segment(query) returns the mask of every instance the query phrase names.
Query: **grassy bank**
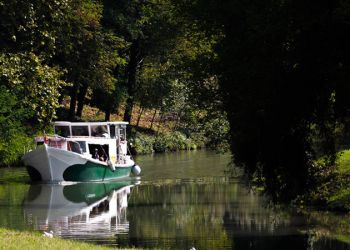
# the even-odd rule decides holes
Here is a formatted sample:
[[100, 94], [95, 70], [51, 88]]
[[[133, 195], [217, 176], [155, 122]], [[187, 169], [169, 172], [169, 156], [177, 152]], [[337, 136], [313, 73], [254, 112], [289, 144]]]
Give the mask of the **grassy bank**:
[[92, 250], [97, 249], [110, 249], [112, 248], [90, 244], [57, 238], [54, 237], [52, 238], [45, 237], [41, 234], [37, 232], [23, 232], [11, 230], [0, 228], [0, 239], [1, 237], [0, 245], [0, 249], [45, 249], [77, 249], [81, 250], [86, 249]]

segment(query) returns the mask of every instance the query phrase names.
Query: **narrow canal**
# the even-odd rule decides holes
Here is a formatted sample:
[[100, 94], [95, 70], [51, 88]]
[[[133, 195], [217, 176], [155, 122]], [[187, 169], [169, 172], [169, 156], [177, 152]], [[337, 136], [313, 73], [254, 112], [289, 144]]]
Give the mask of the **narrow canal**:
[[303, 250], [330, 249], [350, 249], [346, 236], [341, 229], [347, 230], [343, 224], [350, 220], [349, 216], [317, 212], [302, 213], [294, 209], [277, 207], [270, 204], [269, 200], [250, 191], [240, 179], [227, 177], [227, 166], [230, 161], [230, 156], [217, 154], [209, 151], [192, 151], [136, 157], [143, 171], [140, 178], [133, 178], [117, 182], [99, 183], [85, 183], [66, 185], [48, 185], [30, 184], [24, 168], [8, 169], [0, 169], [0, 227], [21, 230], [53, 231], [54, 236], [120, 247], [133, 247], [171, 249], [234, 249], [238, 250], [253, 249], [299, 249]]

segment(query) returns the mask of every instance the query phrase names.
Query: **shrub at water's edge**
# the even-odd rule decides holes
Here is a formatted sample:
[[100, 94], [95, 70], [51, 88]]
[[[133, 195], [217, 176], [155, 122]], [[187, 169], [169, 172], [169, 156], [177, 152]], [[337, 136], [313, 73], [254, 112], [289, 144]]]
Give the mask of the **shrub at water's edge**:
[[295, 200], [296, 203], [302, 206], [306, 204], [316, 206], [319, 208], [324, 208], [328, 210], [345, 211], [350, 211], [350, 176], [348, 172], [350, 168], [350, 150], [345, 150], [337, 153], [337, 160], [335, 165], [331, 167], [327, 166], [326, 160], [322, 158], [315, 162], [312, 169], [314, 178], [313, 182], [314, 182], [313, 186], [310, 191]]
[[200, 140], [197, 138], [192, 138], [188, 137], [184, 134], [178, 131], [173, 132], [167, 132], [159, 133], [155, 135], [151, 135], [144, 133], [140, 132], [136, 132], [132, 135], [130, 140], [131, 144], [130, 143], [131, 149], [133, 154], [142, 154], [159, 153], [175, 151], [182, 150], [194, 150], [198, 148], [201, 148], [205, 146], [205, 142]]

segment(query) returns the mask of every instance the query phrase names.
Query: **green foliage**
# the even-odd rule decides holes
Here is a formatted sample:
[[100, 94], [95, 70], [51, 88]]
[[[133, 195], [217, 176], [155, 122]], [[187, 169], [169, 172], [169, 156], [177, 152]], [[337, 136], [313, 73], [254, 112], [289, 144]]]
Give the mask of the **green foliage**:
[[32, 52], [38, 54], [49, 60], [54, 53], [56, 45], [56, 38], [62, 35], [56, 31], [67, 14], [67, 10], [70, 5], [70, 1], [64, 0], [49, 0], [45, 1], [37, 0], [7, 1], [0, 0], [0, 11], [2, 18], [0, 26], [1, 39], [0, 48], [0, 52], [11, 53], [18, 53]]
[[53, 68], [44, 64], [41, 58], [32, 53], [18, 54], [6, 54], [0, 55], [0, 69], [1, 85], [6, 87], [16, 98], [19, 103], [19, 105], [25, 112], [27, 117], [22, 117], [19, 119], [24, 120], [24, 118], [30, 119], [37, 123], [39, 123], [43, 126], [48, 125], [55, 115], [55, 111], [59, 106], [58, 102], [59, 92], [62, 87], [66, 85], [65, 81], [60, 80], [62, 73], [59, 72], [58, 68]]
[[15, 96], [9, 92], [10, 91], [3, 86], [0, 86], [0, 149], [0, 165], [9, 165], [17, 161], [22, 154], [23, 154], [24, 150], [30, 148], [32, 143], [32, 139], [27, 136], [25, 129], [21, 125], [21, 121], [26, 118], [26, 113], [27, 111], [23, 109], [23, 107], [18, 106], [17, 101]]
[[182, 150], [186, 150], [195, 149], [196, 146], [192, 143], [191, 139], [186, 137], [185, 135], [177, 131], [176, 131], [172, 133], [161, 133], [156, 136], [155, 141], [153, 146], [156, 153], [157, 152], [164, 152]]
[[346, 174], [350, 172], [350, 150], [343, 150], [338, 153], [338, 171], [342, 174]]
[[184, 150], [193, 150], [197, 149], [197, 144], [195, 144], [195, 139], [191, 138], [187, 138], [184, 134], [178, 131], [172, 132], [174, 133], [166, 132], [157, 134], [156, 136], [138, 132], [137, 131], [130, 141], [132, 146], [132, 150], [137, 154], [149, 154], [154, 152], [157, 153], [161, 153], [173, 151]]
[[349, 174], [350, 164], [350, 150], [345, 150], [338, 153], [336, 168], [336, 173], [337, 179], [329, 184], [332, 188], [332, 190], [327, 197], [327, 201], [330, 208], [341, 210], [350, 211], [350, 187], [349, 182], [350, 178]]
[[137, 132], [134, 137], [129, 141], [132, 143], [132, 147], [136, 154], [149, 154], [154, 152], [153, 146], [154, 142], [154, 136], [145, 134], [143, 133], [139, 133]]
[[312, 178], [309, 180], [313, 185], [310, 190], [296, 200], [298, 204], [316, 205], [319, 207], [335, 210], [346, 211], [350, 211], [350, 188], [349, 184], [350, 178], [348, 171], [349, 167], [349, 159], [350, 157], [349, 150], [338, 152], [336, 164], [331, 167], [328, 166], [328, 160], [326, 157], [322, 157], [316, 161], [314, 163], [310, 169]]
[[229, 125], [227, 120], [224, 116], [220, 115], [215, 117], [215, 116], [211, 119], [209, 118], [205, 121], [203, 130], [205, 134], [206, 139], [206, 144], [209, 148], [214, 149], [221, 151], [228, 151], [229, 149]]
[[[125, 45], [124, 41], [113, 33], [101, 26], [103, 10], [103, 6], [100, 2], [92, 1], [73, 1], [65, 18], [63, 19], [59, 29], [61, 36], [57, 38], [57, 51], [53, 61], [66, 69], [65, 77], [74, 84], [69, 88], [65, 90], [71, 98], [69, 119], [74, 119], [76, 115], [81, 117], [84, 104], [92, 98], [92, 104], [103, 110], [115, 108], [119, 101], [118, 98], [121, 95], [115, 95], [117, 83], [114, 71], [116, 67], [125, 64], [125, 59], [119, 56], [118, 50], [123, 48]], [[102, 94], [105, 98], [99, 98]], [[75, 108], [78, 101], [78, 109]], [[92, 92], [92, 95], [87, 95]], [[86, 96], [88, 100], [85, 100]]]
[[51, 62], [52, 58], [55, 53], [57, 36], [59, 24], [65, 17], [68, 6], [68, 2], [64, 0], [34, 1], [0, 1], [0, 11], [2, 18], [0, 33], [1, 40], [0, 45], [0, 102], [1, 106], [0, 115], [0, 165], [8, 165], [18, 160], [25, 150], [31, 146], [32, 139], [28, 139], [38, 130], [45, 128], [55, 116], [55, 110], [59, 107], [58, 100], [62, 86], [68, 85], [62, 79], [64, 71]]
[[[0, 160], [1, 164], [0, 165], [10, 166], [18, 161], [25, 151], [33, 147], [33, 139], [31, 138], [19, 128], [13, 124], [10, 125], [12, 125], [7, 132], [6, 131], [8, 137], [4, 138], [4, 136], [0, 144]], [[2, 131], [1, 130], [0, 135], [1, 136], [3, 135]]]
[[[342, 1], [337, 1], [330, 5], [326, 2], [280, 1], [248, 1], [240, 0], [219, 2], [210, 0], [190, 2], [181, 0], [179, 5], [192, 14], [198, 25], [214, 37], [219, 37], [215, 50], [217, 57], [211, 61], [212, 69], [218, 80], [219, 88], [230, 125], [231, 139], [230, 143], [237, 165], [244, 166], [248, 176], [252, 178], [256, 172], [261, 170], [267, 191], [275, 198], [290, 200], [314, 187], [315, 173], [312, 162], [321, 154], [327, 155], [328, 166], [323, 171], [331, 171], [335, 160], [335, 129], [338, 123], [342, 123], [344, 118], [349, 116], [349, 98], [344, 97], [349, 94], [349, 49], [346, 44], [350, 41], [348, 27], [343, 24], [349, 21], [349, 5]], [[313, 151], [313, 136], [319, 136], [319, 152]]]

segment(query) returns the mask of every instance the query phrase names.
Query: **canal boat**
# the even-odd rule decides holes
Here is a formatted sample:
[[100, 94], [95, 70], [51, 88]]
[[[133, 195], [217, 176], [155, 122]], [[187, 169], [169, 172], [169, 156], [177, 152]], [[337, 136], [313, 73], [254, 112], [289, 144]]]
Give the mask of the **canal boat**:
[[23, 156], [23, 160], [32, 181], [53, 182], [57, 182], [70, 181], [74, 182], [97, 181], [102, 181], [127, 177], [132, 173], [138, 175], [142, 169], [135, 163], [128, 151], [126, 136], [126, 132], [127, 122], [76, 122], [56, 121], [53, 125], [55, 133], [51, 135], [47, 134], [35, 138], [36, 148], [28, 152]]

